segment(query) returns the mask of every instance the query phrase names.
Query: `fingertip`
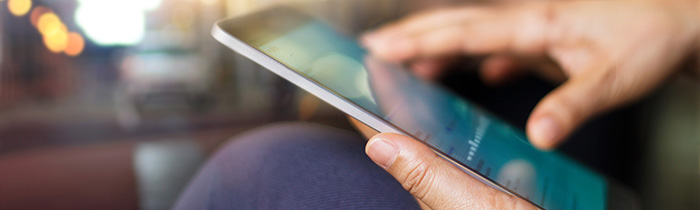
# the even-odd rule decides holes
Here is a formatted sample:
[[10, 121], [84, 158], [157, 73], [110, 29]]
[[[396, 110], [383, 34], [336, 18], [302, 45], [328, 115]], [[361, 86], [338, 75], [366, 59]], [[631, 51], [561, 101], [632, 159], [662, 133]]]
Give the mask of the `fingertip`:
[[485, 83], [489, 85], [496, 86], [506, 83], [522, 74], [518, 69], [516, 62], [511, 58], [504, 56], [500, 56], [496, 55], [488, 58], [482, 63], [479, 71], [481, 78]]
[[544, 150], [550, 150], [554, 148], [561, 140], [563, 131], [561, 129], [562, 127], [559, 123], [553, 116], [546, 115], [536, 117], [529, 122], [527, 126], [527, 135], [533, 145], [538, 148]]
[[372, 137], [368, 143], [365, 149], [366, 153], [372, 160], [385, 169], [391, 167], [397, 156], [399, 152], [399, 148], [396, 143], [392, 139], [388, 138], [384, 138], [384, 135], [379, 134]]
[[370, 48], [374, 45], [376, 41], [378, 36], [377, 32], [371, 31], [367, 32], [366, 32], [362, 35], [361, 36], [359, 40], [361, 46], [365, 47], [366, 48]]
[[397, 63], [405, 61], [414, 56], [415, 52], [415, 44], [413, 40], [409, 38], [398, 38], [389, 40], [387, 39], [379, 41], [375, 46], [372, 51], [381, 58], [387, 61]]
[[392, 133], [379, 133], [370, 138], [369, 142], [371, 142], [377, 139], [383, 139], [393, 141], [398, 141], [402, 138], [408, 138], [405, 136], [400, 134]]
[[367, 142], [371, 142], [377, 139], [387, 139], [390, 133], [379, 133], [371, 137], [369, 141]]
[[371, 138], [368, 142], [368, 145], [375, 141], [380, 139], [383, 140], [390, 141], [396, 145], [400, 148], [403, 148], [400, 150], [408, 150], [413, 151], [418, 147], [423, 146], [423, 144], [408, 136], [396, 133], [379, 133]]
[[480, 69], [479, 74], [481, 78], [487, 85], [496, 86], [500, 85], [501, 84], [506, 80], [507, 76], [503, 69], [492, 66], [484, 65], [482, 65]]
[[411, 68], [413, 71], [413, 73], [422, 78], [429, 80], [435, 80], [439, 78], [444, 72], [445, 61], [433, 59], [429, 59], [427, 60], [421, 60], [411, 63]]
[[373, 32], [369, 32], [366, 34], [362, 35], [360, 39], [359, 38], [360, 45], [367, 49], [371, 54], [380, 59], [385, 61], [394, 62], [401, 62], [406, 60], [414, 51], [414, 43], [410, 38], [393, 36], [394, 35], [386, 35], [385, 33]]

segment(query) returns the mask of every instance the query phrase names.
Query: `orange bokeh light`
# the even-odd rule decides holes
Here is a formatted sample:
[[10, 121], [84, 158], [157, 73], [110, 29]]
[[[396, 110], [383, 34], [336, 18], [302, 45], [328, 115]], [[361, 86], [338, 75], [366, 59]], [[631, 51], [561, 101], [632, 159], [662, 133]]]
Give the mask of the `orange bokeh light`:
[[31, 11], [30, 16], [30, 22], [36, 27], [38, 26], [38, 22], [40, 17], [45, 14], [52, 11], [52, 10], [46, 7], [42, 6], [37, 6]]
[[64, 52], [68, 55], [71, 56], [76, 56], [80, 54], [83, 50], [85, 45], [84, 38], [79, 34], [75, 32], [69, 32], [67, 38], [67, 45]]
[[30, 0], [9, 0], [8, 3], [8, 8], [10, 12], [14, 15], [19, 17], [20, 16], [26, 15], [28, 13], [32, 6], [32, 1]]

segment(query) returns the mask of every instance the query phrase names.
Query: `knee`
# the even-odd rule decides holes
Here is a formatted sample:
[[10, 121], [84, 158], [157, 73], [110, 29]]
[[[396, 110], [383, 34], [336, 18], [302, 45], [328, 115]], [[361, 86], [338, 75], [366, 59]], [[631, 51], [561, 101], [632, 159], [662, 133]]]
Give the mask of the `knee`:
[[367, 165], [373, 165], [363, 151], [364, 143], [359, 136], [351, 132], [324, 126], [306, 123], [279, 123], [258, 128], [240, 135], [230, 140], [217, 151], [215, 155], [210, 158], [183, 195], [178, 205], [178, 209], [199, 209], [205, 206], [223, 208], [234, 203], [243, 209], [256, 208], [256, 201], [263, 200], [270, 203], [283, 202], [273, 198], [284, 197], [297, 194], [284, 192], [295, 192], [328, 176], [329, 171], [338, 173], [336, 177], [342, 177], [350, 172], [363, 173], [357, 169]]
[[341, 153], [357, 153], [357, 150], [363, 150], [364, 146], [364, 142], [358, 134], [349, 131], [316, 124], [299, 122], [292, 123], [280, 123], [264, 126], [250, 131], [231, 139], [217, 151], [210, 161], [218, 165], [231, 165], [236, 164], [238, 168], [258, 164], [282, 164], [293, 161], [303, 161], [310, 158], [321, 158], [325, 156]]
[[[355, 133], [324, 126], [305, 123], [282, 123], [262, 127], [240, 135], [226, 143], [209, 161], [192, 184], [179, 205], [180, 209], [202, 206], [227, 207], [234, 206], [244, 209], [263, 208], [276, 209], [293, 206], [306, 206], [302, 209], [340, 200], [351, 203], [365, 203], [368, 192], [379, 195], [371, 199], [386, 200], [383, 196], [397, 194], [391, 192], [395, 189], [402, 189], [399, 183], [395, 182], [391, 176], [376, 165], [364, 154], [364, 140]], [[401, 202], [411, 203], [413, 198], [406, 191]]]

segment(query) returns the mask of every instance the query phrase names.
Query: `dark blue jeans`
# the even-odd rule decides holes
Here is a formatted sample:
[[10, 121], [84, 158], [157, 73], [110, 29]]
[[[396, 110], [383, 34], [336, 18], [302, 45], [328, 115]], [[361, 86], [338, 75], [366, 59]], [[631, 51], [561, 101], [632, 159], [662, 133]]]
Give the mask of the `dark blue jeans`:
[[183, 193], [174, 208], [180, 210], [213, 209], [420, 209], [416, 201], [393, 177], [371, 161], [364, 152], [365, 141], [358, 135], [348, 131], [317, 125], [302, 123], [287, 123], [263, 127], [237, 137], [221, 148], [205, 165]]

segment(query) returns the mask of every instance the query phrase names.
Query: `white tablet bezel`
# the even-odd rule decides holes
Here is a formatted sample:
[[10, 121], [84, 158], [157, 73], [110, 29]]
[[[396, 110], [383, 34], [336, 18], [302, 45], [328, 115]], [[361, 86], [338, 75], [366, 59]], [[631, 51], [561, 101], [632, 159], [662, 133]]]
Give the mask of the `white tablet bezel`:
[[[265, 54], [228, 33], [219, 26], [220, 20], [212, 29], [211, 34], [215, 39], [229, 48], [269, 70], [306, 91], [331, 105], [368, 126], [380, 132], [385, 132], [396, 133], [411, 136], [382, 119], [357, 106], [346, 99], [341, 97], [312, 81], [269, 56]], [[468, 168], [430, 147], [434, 152], [440, 156], [478, 180], [490, 186], [512, 195], [518, 196], [476, 173]]]
[[[211, 31], [212, 36], [218, 41], [232, 50], [244, 56], [281, 77], [331, 105], [368, 126], [380, 132], [390, 132], [415, 137], [381, 118], [360, 107], [355, 104], [314, 81], [308, 78], [248, 44], [224, 30], [221, 25], [222, 23], [231, 20], [221, 20], [216, 23]], [[479, 181], [503, 192], [523, 199], [538, 208], [544, 209], [537, 204], [519, 195], [509, 191], [493, 181], [485, 177], [479, 173], [437, 150], [425, 142], [421, 141], [429, 147], [439, 156], [451, 163]], [[609, 198], [611, 193], [625, 199], [617, 201], [606, 200], [606, 206], [616, 206], [613, 204], [618, 204], [630, 209], [639, 209], [639, 203], [635, 195], [621, 185], [606, 177], [605, 178], [608, 185], [607, 193]]]

